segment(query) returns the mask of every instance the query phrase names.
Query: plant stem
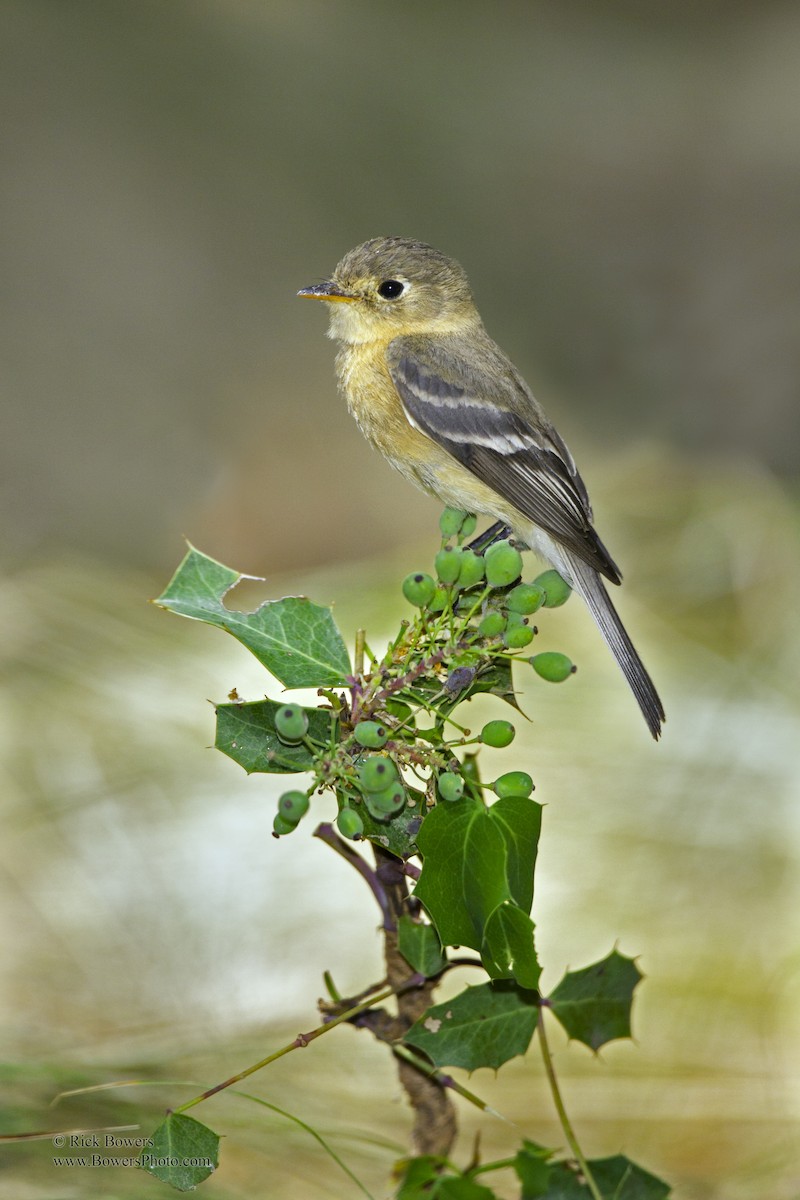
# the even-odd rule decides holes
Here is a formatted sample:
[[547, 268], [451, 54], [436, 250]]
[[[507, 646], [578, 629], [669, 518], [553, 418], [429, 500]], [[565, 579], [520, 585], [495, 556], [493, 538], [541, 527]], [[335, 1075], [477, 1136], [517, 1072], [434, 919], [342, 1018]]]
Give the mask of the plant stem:
[[393, 928], [393, 921], [386, 893], [374, 869], [343, 839], [336, 833], [331, 823], [323, 822], [318, 826], [313, 835], [328, 845], [355, 868], [362, 875], [372, 892], [383, 916], [383, 929]]
[[373, 997], [349, 1009], [322, 1025], [307, 1033], [301, 1033], [292, 1041], [258, 1062], [172, 1110], [177, 1113], [183, 1112], [209, 1098], [215, 1094], [246, 1078], [290, 1052], [299, 1048], [303, 1048], [326, 1032], [358, 1015], [396, 993], [396, 988], [388, 987]]
[[565, 1108], [557, 1080], [545, 1029], [543, 1007], [539, 1006], [538, 1027], [539, 1041], [545, 1069], [550, 1086], [555, 1107], [566, 1139], [584, 1177], [587, 1186], [594, 1200], [604, 1200], [586, 1161]]
[[[378, 845], [373, 844], [378, 876], [385, 889], [394, 918], [394, 928], [383, 931], [387, 981], [397, 993], [398, 1015], [386, 1023], [380, 1036], [394, 1047], [431, 1005], [437, 980], [423, 978], [416, 988], [408, 987], [408, 964], [399, 951], [396, 928], [399, 917], [408, 911], [409, 893], [402, 863]], [[411, 1141], [414, 1154], [447, 1157], [456, 1137], [456, 1115], [445, 1084], [430, 1074], [427, 1065], [423, 1070], [401, 1053], [397, 1063], [399, 1079], [409, 1099], [414, 1115]]]
[[449, 1075], [435, 1067], [401, 1043], [395, 1043], [392, 1048], [395, 1055], [404, 1059], [422, 1073], [435, 1080], [444, 1087], [452, 1089], [463, 1098], [479, 1109], [509, 1124], [514, 1124], [500, 1112], [489, 1105], [474, 1093], [459, 1083]]
[[355, 637], [354, 664], [354, 671], [356, 676], [363, 676], [364, 666], [365, 647], [366, 631], [363, 629], [357, 629]]

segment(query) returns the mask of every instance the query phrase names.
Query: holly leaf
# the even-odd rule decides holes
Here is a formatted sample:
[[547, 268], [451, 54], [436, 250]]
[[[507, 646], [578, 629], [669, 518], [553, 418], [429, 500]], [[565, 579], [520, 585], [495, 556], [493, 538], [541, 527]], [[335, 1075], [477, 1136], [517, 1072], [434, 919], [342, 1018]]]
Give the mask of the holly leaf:
[[395, 1200], [496, 1200], [496, 1193], [462, 1174], [456, 1175], [443, 1173], [450, 1165], [446, 1159], [432, 1156], [420, 1156], [397, 1164], [403, 1171], [399, 1189], [395, 1195]]
[[[604, 1200], [663, 1200], [671, 1194], [671, 1189], [664, 1181], [647, 1172], [622, 1155], [587, 1162], [588, 1166]], [[543, 1200], [589, 1200], [594, 1194], [578, 1176], [575, 1168], [563, 1162], [551, 1165], [548, 1185], [545, 1191], [532, 1192], [531, 1196]], [[522, 1200], [529, 1200], [524, 1192]]]
[[465, 1176], [445, 1176], [431, 1195], [436, 1200], [497, 1200], [497, 1194], [492, 1190]]
[[439, 973], [447, 962], [438, 936], [434, 927], [414, 920], [408, 915], [402, 915], [398, 922], [398, 948], [400, 953], [414, 970], [429, 978]]
[[535, 993], [525, 991], [508, 982], [504, 981], [469, 987], [451, 1000], [431, 1007], [409, 1030], [402, 1041], [423, 1052], [438, 1067], [461, 1067], [469, 1071], [482, 1067], [498, 1068], [510, 1059], [526, 1052], [536, 1026], [538, 1014], [538, 998]]
[[568, 972], [549, 997], [549, 1005], [570, 1037], [582, 1042], [595, 1051], [601, 1046], [612, 1040], [631, 1036], [630, 1017], [634, 990], [642, 977], [633, 959], [625, 957], [614, 950], [607, 958], [577, 972]]
[[396, 1194], [395, 1200], [429, 1200], [433, 1188], [447, 1164], [447, 1159], [438, 1156], [422, 1155], [416, 1157], [399, 1161], [394, 1168], [397, 1173], [401, 1171], [399, 1188]]
[[291, 597], [263, 603], [253, 612], [239, 612], [225, 606], [223, 600], [231, 589], [245, 576], [191, 548], [164, 592], [154, 603], [172, 612], [222, 628], [236, 638], [287, 688], [330, 687], [342, 685], [351, 669], [346, 647], [329, 609], [315, 604], [304, 597]]
[[[275, 713], [286, 704], [266, 699], [261, 701], [220, 704], [215, 709], [217, 717], [215, 747], [243, 767], [247, 773], [287, 773], [312, 770], [314, 759], [306, 745], [287, 745], [280, 740], [275, 729]], [[308, 737], [325, 743], [330, 740], [333, 715], [329, 710], [309, 707], [303, 708], [308, 718]]]
[[510, 659], [495, 659], [486, 670], [481, 672], [476, 681], [476, 686], [470, 691], [469, 695], [481, 692], [492, 694], [503, 700], [522, 714], [512, 683], [512, 665]]
[[521, 1150], [517, 1152], [513, 1162], [513, 1167], [522, 1186], [520, 1200], [535, 1200], [546, 1195], [548, 1189], [552, 1167], [550, 1161], [554, 1152], [526, 1139]]
[[486, 924], [481, 953], [482, 963], [492, 979], [513, 978], [520, 987], [534, 991], [538, 986], [541, 969], [534, 946], [534, 924], [529, 916], [510, 902], [506, 901], [495, 909]]
[[192, 1190], [211, 1175], [218, 1165], [219, 1136], [212, 1130], [196, 1120], [179, 1113], [171, 1113], [154, 1132], [151, 1145], [141, 1152], [139, 1159], [140, 1167], [180, 1191]]
[[372, 815], [364, 804], [359, 804], [357, 810], [364, 826], [363, 837], [376, 843], [397, 857], [405, 859], [417, 853], [416, 839], [426, 811], [425, 794], [416, 789], [408, 788], [409, 797], [413, 799], [413, 804], [404, 806], [400, 812], [386, 819], [380, 819]]
[[434, 708], [442, 718], [448, 715], [459, 705], [480, 694], [493, 694], [521, 712], [513, 687], [511, 662], [506, 659], [493, 661], [477, 672], [469, 683], [460, 689], [450, 692], [444, 687], [445, 677], [439, 680], [423, 678], [415, 682], [408, 694], [417, 693], [429, 702], [435, 698]]

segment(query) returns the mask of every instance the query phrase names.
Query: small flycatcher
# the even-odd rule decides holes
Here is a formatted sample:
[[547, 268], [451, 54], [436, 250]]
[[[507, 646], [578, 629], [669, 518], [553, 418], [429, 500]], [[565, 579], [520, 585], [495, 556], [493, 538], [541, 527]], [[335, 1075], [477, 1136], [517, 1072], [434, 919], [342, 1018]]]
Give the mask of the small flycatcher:
[[590, 500], [571, 454], [515, 367], [485, 331], [461, 266], [427, 244], [399, 237], [380, 237], [356, 247], [341, 260], [329, 281], [302, 289], [297, 295], [327, 301], [330, 312], [329, 336], [341, 343], [336, 363], [339, 384], [349, 408], [368, 440], [410, 481], [449, 506], [494, 517], [511, 531], [518, 543], [539, 553], [583, 597], [630, 685], [654, 738], [659, 738], [664, 712], [659, 696], [610, 599], [600, 576], [618, 585], [622, 575], [593, 528]]

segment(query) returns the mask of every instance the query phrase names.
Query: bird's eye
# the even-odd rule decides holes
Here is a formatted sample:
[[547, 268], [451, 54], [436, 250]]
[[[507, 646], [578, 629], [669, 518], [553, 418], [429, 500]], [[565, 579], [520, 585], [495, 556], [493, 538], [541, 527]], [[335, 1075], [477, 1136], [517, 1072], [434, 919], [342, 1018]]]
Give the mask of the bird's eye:
[[404, 292], [404, 284], [397, 280], [390, 279], [382, 282], [377, 289], [379, 295], [385, 299], [392, 300], [397, 299]]

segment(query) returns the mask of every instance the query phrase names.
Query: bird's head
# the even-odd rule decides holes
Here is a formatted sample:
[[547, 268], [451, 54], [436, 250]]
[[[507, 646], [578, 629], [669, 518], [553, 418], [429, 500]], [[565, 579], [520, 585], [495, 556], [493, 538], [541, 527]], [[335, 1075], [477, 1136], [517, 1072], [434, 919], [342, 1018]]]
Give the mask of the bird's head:
[[471, 324], [479, 322], [465, 273], [459, 264], [425, 243], [398, 237], [379, 237], [367, 241], [346, 254], [328, 281], [299, 290], [298, 296], [327, 301], [330, 311], [329, 337], [349, 343], [390, 340], [400, 335], [463, 332]]

